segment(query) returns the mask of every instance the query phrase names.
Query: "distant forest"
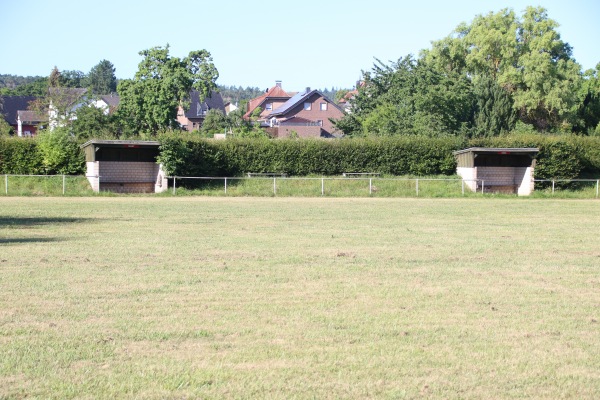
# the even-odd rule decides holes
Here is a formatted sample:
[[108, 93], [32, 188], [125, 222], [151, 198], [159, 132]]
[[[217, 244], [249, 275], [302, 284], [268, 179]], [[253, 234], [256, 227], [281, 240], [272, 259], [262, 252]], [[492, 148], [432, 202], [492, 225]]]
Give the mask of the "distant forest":
[[[22, 76], [6, 74], [0, 74], [0, 95], [12, 95], [16, 96], [21, 95], [41, 96], [45, 95], [48, 85], [48, 78], [40, 76]], [[263, 89], [256, 87], [246, 87], [231, 85], [217, 85], [219, 92], [225, 102], [240, 103], [259, 96], [264, 93], [267, 88]], [[334, 100], [338, 89], [333, 87], [330, 89], [320, 89], [321, 92], [330, 99]], [[75, 80], [67, 82], [67, 87], [80, 82]]]

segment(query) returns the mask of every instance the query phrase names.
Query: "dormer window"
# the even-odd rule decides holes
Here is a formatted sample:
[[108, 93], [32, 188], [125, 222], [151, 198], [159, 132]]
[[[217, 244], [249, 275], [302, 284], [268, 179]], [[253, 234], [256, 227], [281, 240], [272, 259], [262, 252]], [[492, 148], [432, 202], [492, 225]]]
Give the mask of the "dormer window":
[[265, 108], [266, 110], [271, 111], [273, 108], [273, 104], [271, 103], [266, 103]]

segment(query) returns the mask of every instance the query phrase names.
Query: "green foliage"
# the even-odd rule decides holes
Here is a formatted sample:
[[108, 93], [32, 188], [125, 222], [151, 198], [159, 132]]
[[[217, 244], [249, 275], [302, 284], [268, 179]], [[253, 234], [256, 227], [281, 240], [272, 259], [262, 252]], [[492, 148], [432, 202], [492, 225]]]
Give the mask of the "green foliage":
[[475, 120], [475, 134], [478, 136], [497, 136], [504, 133], [507, 133], [514, 129], [518, 118], [517, 114], [513, 107], [513, 103], [510, 95], [491, 78], [487, 76], [483, 76], [476, 81], [474, 87], [474, 91], [477, 101]]
[[119, 137], [119, 128], [114, 116], [105, 114], [103, 109], [92, 106], [81, 106], [76, 111], [76, 119], [71, 122], [71, 132], [78, 140], [81, 139], [102, 138], [113, 139]]
[[514, 108], [523, 122], [534, 125], [538, 130], [546, 130], [569, 127], [576, 121], [579, 88], [582, 82], [580, 67], [571, 56], [571, 46], [562, 40], [557, 30], [559, 24], [548, 17], [546, 10], [540, 7], [528, 7], [519, 19], [512, 10], [504, 9], [496, 13], [476, 16], [472, 23], [460, 25], [451, 36], [433, 43], [432, 49], [423, 53], [424, 59], [429, 63], [474, 78], [488, 75], [510, 95]]
[[0, 173], [5, 174], [40, 174], [43, 170], [41, 156], [36, 141], [29, 138], [20, 138], [16, 137], [10, 138], [4, 138], [0, 137]]
[[227, 127], [227, 119], [223, 112], [217, 109], [210, 109], [206, 114], [200, 130], [203, 134], [212, 136], [216, 133], [224, 133]]
[[365, 85], [359, 88], [359, 92], [352, 102], [352, 112], [336, 123], [336, 127], [343, 130], [346, 135], [378, 136], [421, 135], [432, 137], [450, 135], [465, 135], [472, 125], [475, 103], [475, 99], [470, 81], [457, 73], [445, 71], [423, 62], [414, 60], [410, 55], [386, 66], [380, 62], [374, 65], [373, 70], [364, 75]]
[[64, 174], [71, 175], [84, 173], [85, 161], [84, 155], [79, 146], [79, 144], [70, 134], [67, 128], [56, 128], [52, 131], [39, 131], [36, 139], [41, 159], [42, 168], [45, 174]]
[[181, 59], [169, 56], [169, 45], [164, 48], [156, 47], [139, 52], [143, 59], [139, 64], [134, 79], [120, 81], [117, 90], [121, 97], [118, 112], [124, 122], [128, 124], [132, 131], [145, 132], [155, 135], [161, 130], [175, 128], [179, 125], [176, 120], [178, 105], [185, 104], [192, 89], [198, 90], [202, 99], [208, 96], [216, 87], [215, 82], [218, 77], [218, 73], [213, 63], [209, 52], [205, 50], [190, 52], [187, 58]]
[[48, 77], [26, 77], [7, 75], [0, 75], [0, 95], [11, 96], [46, 96], [48, 89]]
[[114, 66], [110, 61], [103, 59], [91, 69], [87, 77], [87, 85], [91, 90], [93, 94], [108, 94], [116, 92], [117, 88], [117, 80], [115, 74], [115, 70]]
[[298, 176], [311, 175], [338, 175], [344, 172], [377, 172], [385, 174], [400, 175], [410, 174], [414, 175], [453, 174], [456, 166], [452, 151], [462, 147], [462, 140], [454, 138], [442, 138], [432, 139], [420, 137], [378, 138], [327, 141], [314, 139], [278, 140], [233, 139], [223, 141], [170, 138], [166, 141], [161, 140], [161, 152], [160, 161], [170, 173], [182, 176], [235, 176], [250, 172], [275, 172]]
[[6, 122], [6, 120], [0, 116], [0, 137], [3, 136], [9, 136], [14, 134], [14, 130], [12, 126]]

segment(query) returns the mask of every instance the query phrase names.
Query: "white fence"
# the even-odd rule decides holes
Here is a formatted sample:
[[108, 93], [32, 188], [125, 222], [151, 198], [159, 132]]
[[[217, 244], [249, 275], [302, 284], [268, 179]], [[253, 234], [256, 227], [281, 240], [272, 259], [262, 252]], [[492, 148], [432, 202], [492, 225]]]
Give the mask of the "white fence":
[[[348, 188], [352, 188], [347, 195], [352, 196], [361, 191], [366, 195], [382, 195], [392, 197], [431, 195], [433, 187], [438, 187], [438, 196], [455, 195], [465, 195], [471, 192], [462, 178], [389, 178], [379, 177], [374, 174], [350, 174], [338, 177], [288, 177], [281, 174], [251, 174], [247, 177], [187, 177], [175, 176], [169, 177], [172, 183], [172, 194], [177, 194], [178, 187], [182, 182], [191, 181], [211, 183], [206, 185], [211, 192], [222, 190], [225, 195], [235, 195], [237, 191], [229, 189], [243, 181], [263, 182], [260, 195], [293, 195], [299, 191], [286, 192], [284, 189], [294, 182], [304, 182], [305, 187], [300, 187], [301, 195], [316, 196], [343, 195]], [[84, 176], [62, 175], [7, 175], [0, 179], [0, 195], [56, 195], [76, 192], [79, 194], [92, 193]], [[561, 192], [570, 191], [580, 197], [600, 198], [600, 179], [546, 180], [535, 179], [536, 189], [534, 193], [544, 193], [551, 196]], [[478, 192], [485, 193], [490, 186], [483, 180], [472, 180], [477, 183]]]
[[[456, 183], [456, 187], [460, 187], [460, 193], [463, 197], [465, 193], [466, 182], [476, 182], [479, 190], [483, 193], [493, 185], [486, 185], [485, 180], [466, 180], [459, 178], [384, 178], [368, 175], [377, 175], [375, 174], [346, 174], [341, 177], [317, 177], [313, 178], [301, 177], [288, 177], [283, 174], [248, 174], [248, 177], [185, 177], [177, 176], [167, 177], [173, 181], [172, 192], [175, 196], [177, 192], [177, 181], [193, 180], [200, 181], [222, 181], [223, 193], [227, 195], [229, 186], [232, 182], [252, 180], [262, 180], [272, 182], [272, 193], [275, 197], [278, 193], [278, 189], [282, 183], [292, 181], [314, 181], [320, 183], [320, 193], [313, 193], [313, 195], [319, 194], [322, 196], [326, 196], [326, 188], [332, 181], [364, 181], [365, 185], [365, 190], [368, 186], [368, 194], [373, 195], [376, 190], [375, 184], [382, 182], [408, 182], [414, 184], [413, 190], [414, 195], [418, 197], [421, 194], [423, 186], [431, 182], [443, 182]], [[551, 195], [555, 193], [557, 183], [567, 183], [586, 182], [595, 184], [595, 197], [599, 198], [600, 179], [575, 179], [573, 180], [534, 180], [539, 183], [546, 182], [552, 184], [552, 190]], [[466, 192], [470, 192], [467, 186]]]

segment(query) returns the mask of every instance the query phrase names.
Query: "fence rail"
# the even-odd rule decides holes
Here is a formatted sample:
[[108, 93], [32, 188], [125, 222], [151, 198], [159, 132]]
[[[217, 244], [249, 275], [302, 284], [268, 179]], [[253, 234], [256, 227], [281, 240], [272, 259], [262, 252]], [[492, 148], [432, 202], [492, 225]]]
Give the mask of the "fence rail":
[[[182, 182], [191, 181], [222, 181], [224, 194], [230, 194], [230, 187], [241, 181], [253, 182], [266, 181], [272, 188], [267, 190], [275, 196], [279, 194], [287, 182], [315, 182], [316, 186], [310, 186], [304, 194], [322, 196], [339, 194], [349, 187], [354, 188], [354, 192], [348, 192], [350, 196], [361, 190], [369, 195], [375, 194], [379, 191], [388, 191], [388, 196], [417, 196], [431, 194], [431, 182], [447, 183], [454, 194], [464, 196], [467, 192], [471, 192], [467, 183], [473, 183], [478, 192], [485, 193], [486, 189], [492, 187], [485, 180], [477, 179], [469, 180], [458, 178], [414, 178], [366, 176], [353, 175], [351, 179], [343, 176], [313, 177], [289, 177], [276, 174], [269, 175], [253, 174], [249, 177], [194, 177], [172, 176], [168, 177], [172, 182], [172, 194], [176, 196], [178, 187]], [[31, 192], [39, 195], [76, 193], [79, 194], [92, 193], [85, 176], [77, 175], [33, 175], [5, 174], [4, 179], [0, 179], [0, 195], [18, 194], [22, 193], [26, 195]], [[576, 186], [581, 190], [582, 185], [586, 187], [586, 197], [600, 198], [600, 179], [558, 179], [550, 180], [534, 179], [535, 184], [547, 184], [543, 190], [552, 195], [570, 186]], [[29, 192], [21, 187], [27, 186], [28, 178], [37, 178], [38, 182], [33, 182]], [[42, 182], [48, 178], [57, 178], [52, 184], [46, 184]], [[335, 181], [342, 182], [335, 186]], [[265, 195], [263, 190], [260, 195]]]

